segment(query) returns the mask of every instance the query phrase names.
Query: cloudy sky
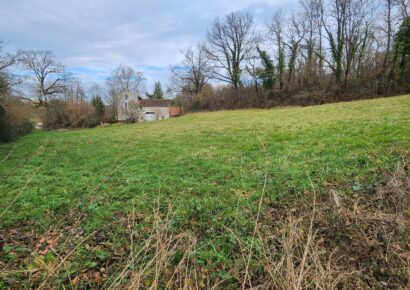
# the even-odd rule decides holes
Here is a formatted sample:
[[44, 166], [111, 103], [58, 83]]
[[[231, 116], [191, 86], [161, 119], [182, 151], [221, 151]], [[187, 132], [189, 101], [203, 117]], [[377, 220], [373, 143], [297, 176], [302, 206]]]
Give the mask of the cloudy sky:
[[275, 9], [289, 10], [294, 8], [298, 0], [269, 0], [265, 1], [239, 0], [234, 1], [222, 0], [161, 0], [72, 0], [68, 1], [44, 0], [0, 0], [0, 37], [6, 44], [6, 50], [12, 51], [18, 49], [51, 50], [68, 69], [79, 77], [85, 86], [95, 83], [103, 83], [111, 71], [120, 64], [128, 64], [145, 74], [147, 88], [151, 89], [153, 83], [158, 79], [166, 85], [169, 78], [169, 66], [181, 61], [181, 49], [204, 39], [207, 29], [216, 17], [222, 17], [227, 13], [240, 10], [250, 12], [254, 17], [256, 24], [262, 24]]

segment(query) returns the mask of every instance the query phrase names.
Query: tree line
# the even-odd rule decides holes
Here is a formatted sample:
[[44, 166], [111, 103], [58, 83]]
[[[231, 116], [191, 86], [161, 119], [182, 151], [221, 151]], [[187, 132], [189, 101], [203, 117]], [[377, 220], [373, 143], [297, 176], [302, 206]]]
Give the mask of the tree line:
[[287, 14], [282, 11], [274, 12], [263, 26], [256, 26], [250, 13], [238, 12], [231, 13], [222, 18], [217, 18], [208, 30], [204, 41], [183, 51], [183, 60], [180, 64], [172, 66], [172, 87], [177, 96], [178, 102], [188, 110], [210, 110], [249, 107], [270, 107], [276, 105], [306, 105], [384, 96], [410, 92], [410, 21], [407, 0], [301, 0], [297, 10]]
[[[65, 68], [50, 51], [43, 51], [21, 50], [13, 54], [7, 53], [2, 53], [3, 43], [0, 43], [0, 141], [6, 142], [29, 132], [33, 129], [33, 116], [40, 115], [39, 121], [44, 129], [73, 128], [84, 128], [95, 127], [101, 123], [116, 122], [120, 105], [119, 92], [129, 91], [138, 96], [143, 96], [144, 84], [145, 79], [143, 74], [126, 65], [119, 65], [107, 78], [104, 86], [97, 84], [92, 85], [86, 90], [79, 79]], [[158, 80], [152, 93], [145, 92], [147, 98], [164, 98], [164, 93]], [[10, 67], [16, 67], [25, 73], [21, 75], [11, 73]]]

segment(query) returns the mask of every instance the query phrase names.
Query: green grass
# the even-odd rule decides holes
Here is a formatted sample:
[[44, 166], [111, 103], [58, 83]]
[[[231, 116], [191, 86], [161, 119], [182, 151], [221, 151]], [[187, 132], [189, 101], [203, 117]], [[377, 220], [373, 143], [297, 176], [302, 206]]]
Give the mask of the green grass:
[[197, 236], [201, 246], [198, 255], [199, 262], [214, 267], [223, 265], [230, 266], [234, 242], [222, 225], [239, 228], [244, 237], [252, 235], [252, 221], [244, 208], [255, 210], [267, 176], [265, 197], [272, 202], [279, 201], [285, 196], [298, 196], [312, 190], [310, 179], [319, 193], [326, 194], [329, 188], [337, 188], [341, 195], [368, 194], [381, 180], [382, 175], [393, 170], [401, 158], [408, 156], [410, 145], [410, 96], [397, 97], [300, 108], [286, 108], [266, 110], [245, 110], [190, 114], [179, 118], [140, 124], [111, 126], [87, 130], [63, 132], [36, 132], [11, 144], [0, 145], [0, 162], [12, 150], [9, 156], [0, 165], [0, 230], [29, 222], [37, 233], [41, 233], [71, 212], [85, 215], [80, 224], [86, 232], [90, 232], [134, 210], [148, 218], [159, 200], [161, 210], [165, 212], [170, 203], [175, 213], [172, 222], [173, 227], [179, 231], [188, 231]]

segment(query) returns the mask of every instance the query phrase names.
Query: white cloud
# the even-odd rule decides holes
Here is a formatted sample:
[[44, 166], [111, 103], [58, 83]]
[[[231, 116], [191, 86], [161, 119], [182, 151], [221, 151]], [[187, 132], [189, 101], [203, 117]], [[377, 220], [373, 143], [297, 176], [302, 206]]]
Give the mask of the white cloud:
[[214, 19], [232, 11], [245, 10], [253, 14], [257, 23], [262, 23], [273, 10], [279, 7], [287, 8], [298, 0], [285, 1], [217, 0], [200, 1], [186, 0], [165, 1], [155, 0], [125, 0], [121, 1], [85, 0], [60, 1], [48, 0], [13, 0], [15, 1], [0, 1], [0, 36], [8, 45], [8, 49], [34, 49], [51, 50], [70, 69], [77, 73], [84, 83], [101, 82], [111, 70], [120, 64], [129, 64], [143, 71], [146, 76], [148, 89], [158, 79], [165, 83], [169, 80], [168, 69], [170, 65], [180, 62], [180, 50], [192, 43], [203, 40], [207, 29]]

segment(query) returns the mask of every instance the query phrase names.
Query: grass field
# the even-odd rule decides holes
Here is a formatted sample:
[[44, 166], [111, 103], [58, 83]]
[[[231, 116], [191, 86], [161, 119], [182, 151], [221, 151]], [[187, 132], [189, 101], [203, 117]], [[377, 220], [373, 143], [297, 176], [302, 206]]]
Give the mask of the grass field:
[[[393, 172], [401, 160], [408, 159], [410, 146], [410, 96], [397, 97], [300, 108], [283, 108], [267, 110], [244, 110], [189, 114], [180, 118], [130, 125], [114, 125], [89, 130], [36, 132], [13, 143], [0, 146], [0, 269], [0, 287], [62, 285], [97, 287], [119, 286], [132, 279], [131, 274], [147, 263], [154, 254], [146, 245], [153, 233], [158, 235], [165, 233], [151, 230], [165, 224], [167, 238], [175, 238], [169, 247], [172, 255], [163, 259], [172, 270], [184, 260], [201, 269], [196, 288], [208, 288], [211, 282], [220, 283], [221, 288], [236, 288], [242, 285], [237, 277], [243, 275], [238, 264], [245, 260], [246, 268], [255, 277], [264, 275], [256, 259], [240, 256], [241, 240], [257, 250], [258, 244], [255, 235], [255, 219], [269, 206], [281, 203], [285, 200], [302, 198], [315, 190], [319, 197], [327, 195], [330, 189], [336, 189], [342, 199], [368, 196], [381, 184], [386, 173]], [[155, 276], [154, 271], [147, 274], [142, 287], [154, 286], [165, 288], [166, 282]], [[131, 252], [143, 251], [137, 263], [127, 262]], [[189, 256], [175, 247], [178, 242], [189, 250]], [[119, 265], [128, 270], [122, 277]], [[179, 238], [183, 233], [189, 241]], [[10, 236], [14, 229], [16, 237]]]

